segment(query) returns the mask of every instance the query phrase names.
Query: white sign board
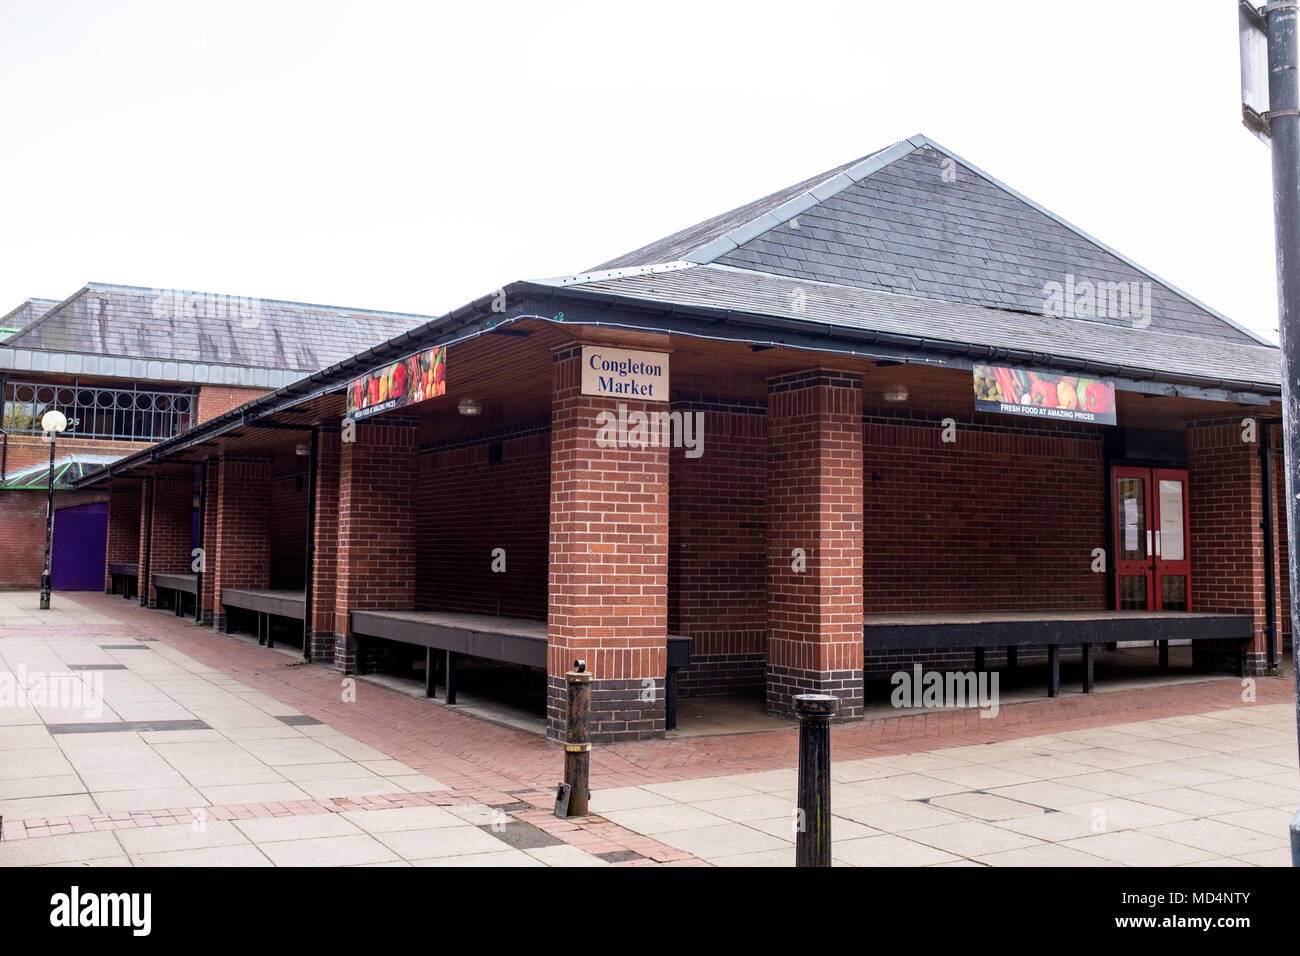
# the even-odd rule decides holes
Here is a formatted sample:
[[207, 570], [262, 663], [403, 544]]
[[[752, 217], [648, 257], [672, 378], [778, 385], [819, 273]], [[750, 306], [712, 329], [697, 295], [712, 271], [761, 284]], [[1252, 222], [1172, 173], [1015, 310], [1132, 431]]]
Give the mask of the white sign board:
[[664, 402], [669, 401], [669, 355], [664, 353], [638, 351], [600, 346], [584, 346], [582, 353], [582, 394], [634, 400]]
[[1242, 114], [1243, 124], [1267, 144], [1269, 138], [1267, 123], [1264, 117], [1269, 108], [1267, 35], [1260, 14], [1245, 0], [1239, 0], [1238, 8]]

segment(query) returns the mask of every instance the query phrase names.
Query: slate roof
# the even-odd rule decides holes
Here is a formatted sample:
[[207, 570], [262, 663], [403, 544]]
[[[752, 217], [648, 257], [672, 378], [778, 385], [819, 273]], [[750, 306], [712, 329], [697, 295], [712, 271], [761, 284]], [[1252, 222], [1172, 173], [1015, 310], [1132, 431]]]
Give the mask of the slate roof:
[[1250, 342], [1216, 341], [1212, 344], [1181, 334], [1100, 322], [1057, 318], [831, 283], [816, 282], [722, 265], [682, 264], [678, 267], [639, 272], [633, 269], [584, 280], [550, 280], [565, 291], [613, 295], [663, 306], [687, 306], [751, 316], [767, 316], [817, 327], [862, 330], [916, 341], [916, 351], [933, 350], [970, 354], [969, 346], [1033, 353], [1039, 364], [1088, 364], [1157, 373], [1153, 377], [1173, 377], [1211, 384], [1261, 385], [1272, 391], [1281, 383], [1280, 350]]
[[[30, 298], [16, 308], [0, 317], [0, 330], [9, 329], [21, 331], [41, 316], [51, 308], [59, 304], [57, 300]], [[6, 333], [0, 332], [0, 342], [4, 342], [15, 333]]]
[[192, 362], [298, 372], [316, 371], [429, 321], [432, 317], [203, 293], [181, 292], [92, 283], [61, 303], [57, 303], [39, 319], [6, 340], [0, 347], [172, 362]]
[[[923, 136], [917, 136], [600, 265], [595, 270], [624, 269], [678, 260], [726, 265], [782, 276], [1042, 316], [1047, 283], [1074, 281], [1135, 283], [1150, 296], [1150, 330], [1246, 345], [1271, 345]], [[1131, 328], [1131, 316], [1117, 315], [1090, 321]]]

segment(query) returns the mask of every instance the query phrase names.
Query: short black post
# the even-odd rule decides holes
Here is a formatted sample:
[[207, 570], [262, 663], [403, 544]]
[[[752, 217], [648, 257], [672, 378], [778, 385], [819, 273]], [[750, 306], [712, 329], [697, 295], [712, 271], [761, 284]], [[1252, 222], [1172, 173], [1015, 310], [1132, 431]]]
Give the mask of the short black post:
[[1018, 647], [1013, 645], [1006, 648], [1006, 659], [1008, 671], [1016, 671], [1018, 664]]
[[794, 710], [800, 722], [796, 858], [796, 867], [831, 867], [831, 788], [830, 765], [830, 720], [837, 711], [838, 699], [831, 695], [805, 694], [794, 696]]
[[436, 691], [436, 680], [433, 647], [426, 647], [425, 672], [425, 698], [434, 698]]
[[1168, 640], [1161, 640], [1159, 643], [1159, 668], [1163, 671], [1168, 670], [1169, 666], [1169, 644]]
[[1094, 692], [1094, 649], [1093, 644], [1089, 643], [1082, 644], [1083, 683], [1083, 693], [1090, 694]]
[[567, 703], [564, 780], [557, 795], [555, 814], [561, 817], [582, 816], [588, 814], [591, 746], [589, 723], [592, 675], [588, 672], [584, 661], [579, 660], [574, 662], [574, 669], [566, 673]]
[[1059, 645], [1051, 643], [1048, 647], [1048, 659], [1049, 673], [1048, 696], [1053, 698], [1059, 696], [1060, 680], [1060, 662]]
[[976, 647], [974, 657], [974, 669], [978, 672], [982, 672], [986, 670], [986, 649], [983, 647]]

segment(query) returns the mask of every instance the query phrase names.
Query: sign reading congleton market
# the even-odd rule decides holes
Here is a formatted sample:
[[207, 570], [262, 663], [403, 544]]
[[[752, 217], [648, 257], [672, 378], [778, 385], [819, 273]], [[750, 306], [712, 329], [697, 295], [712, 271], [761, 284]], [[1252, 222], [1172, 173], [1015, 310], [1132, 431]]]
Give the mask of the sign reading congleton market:
[[582, 394], [587, 395], [661, 402], [669, 401], [669, 354], [584, 345], [582, 356]]
[[1072, 376], [1015, 367], [976, 364], [973, 369], [976, 410], [980, 411], [1099, 424], [1116, 425], [1114, 382], [1082, 376]]

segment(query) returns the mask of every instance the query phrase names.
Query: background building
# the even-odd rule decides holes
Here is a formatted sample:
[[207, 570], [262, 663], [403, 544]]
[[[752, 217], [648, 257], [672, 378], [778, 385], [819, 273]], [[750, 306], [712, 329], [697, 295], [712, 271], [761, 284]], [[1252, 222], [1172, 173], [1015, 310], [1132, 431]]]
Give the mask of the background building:
[[0, 341], [0, 392], [3, 396], [3, 431], [0, 449], [0, 588], [38, 587], [43, 566], [49, 447], [39, 427], [44, 412], [55, 407], [69, 418], [69, 428], [57, 441], [54, 588], [80, 589], [103, 587], [108, 496], [65, 490], [84, 467], [103, 464], [157, 442], [426, 321], [425, 317], [215, 294], [150, 289], [91, 283], [61, 302], [31, 298], [0, 319]]

